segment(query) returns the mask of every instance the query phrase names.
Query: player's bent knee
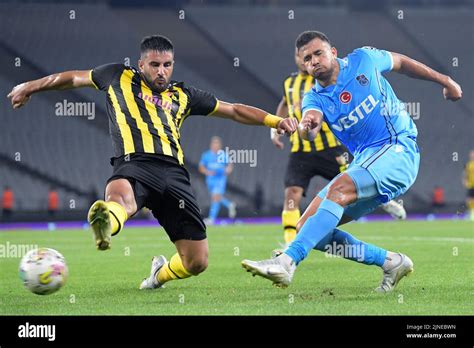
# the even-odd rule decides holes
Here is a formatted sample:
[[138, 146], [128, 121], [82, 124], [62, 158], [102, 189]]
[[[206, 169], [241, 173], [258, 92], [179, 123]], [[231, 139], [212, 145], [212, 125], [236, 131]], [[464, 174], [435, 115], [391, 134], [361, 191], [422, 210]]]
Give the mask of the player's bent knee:
[[300, 199], [302, 195], [302, 189], [298, 187], [287, 187], [285, 191], [285, 195], [287, 199]]
[[193, 275], [197, 275], [203, 272], [207, 269], [208, 265], [208, 261], [207, 256], [206, 258], [202, 258], [194, 259], [190, 260], [186, 265], [184, 265], [187, 271]]
[[301, 199], [303, 192], [302, 188], [296, 187], [289, 187], [285, 189], [285, 210], [287, 210], [298, 209]]
[[346, 206], [355, 201], [357, 197], [356, 189], [351, 179], [347, 175], [343, 175], [330, 186], [327, 193], [326, 198], [342, 206]]

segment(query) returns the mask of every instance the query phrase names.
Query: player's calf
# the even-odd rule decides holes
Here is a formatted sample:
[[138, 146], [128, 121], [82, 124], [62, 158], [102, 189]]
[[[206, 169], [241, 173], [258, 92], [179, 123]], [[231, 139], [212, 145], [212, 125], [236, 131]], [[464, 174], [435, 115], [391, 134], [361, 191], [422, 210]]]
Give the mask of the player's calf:
[[140, 289], [156, 289], [161, 287], [166, 283], [173, 280], [185, 279], [203, 272], [207, 267], [207, 257], [195, 258], [186, 261], [186, 264], [184, 261], [185, 258], [181, 258], [179, 254], [175, 253], [168, 262], [164, 256], [153, 257], [151, 271], [149, 277], [144, 279], [140, 285]]

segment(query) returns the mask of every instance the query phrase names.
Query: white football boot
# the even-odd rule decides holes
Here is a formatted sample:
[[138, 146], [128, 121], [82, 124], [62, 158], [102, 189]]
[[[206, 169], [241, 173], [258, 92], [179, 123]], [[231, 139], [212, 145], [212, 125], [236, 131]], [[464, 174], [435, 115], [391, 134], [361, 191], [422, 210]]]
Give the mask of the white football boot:
[[167, 263], [167, 258], [166, 260], [165, 256], [161, 255], [162, 256], [154, 256], [152, 260], [151, 270], [150, 275], [149, 277], [144, 279], [140, 285], [140, 289], [156, 289], [164, 286], [163, 284], [159, 283], [157, 279], [157, 275], [161, 268]]
[[380, 286], [375, 289], [376, 292], [387, 293], [393, 291], [399, 282], [403, 277], [407, 276], [414, 271], [414, 265], [411, 259], [407, 256], [399, 253], [400, 261], [395, 265], [389, 269], [384, 271], [383, 275], [383, 279]]
[[405, 210], [402, 204], [399, 203], [394, 200], [392, 200], [384, 204], [381, 205], [382, 209], [391, 215], [394, 219], [399, 220], [405, 220], [407, 215]]
[[246, 272], [251, 272], [253, 276], [258, 275], [272, 281], [274, 286], [284, 288], [288, 287], [291, 282], [296, 269], [296, 263], [287, 255], [283, 253], [275, 258], [259, 261], [243, 260], [241, 263], [242, 267], [248, 271]]

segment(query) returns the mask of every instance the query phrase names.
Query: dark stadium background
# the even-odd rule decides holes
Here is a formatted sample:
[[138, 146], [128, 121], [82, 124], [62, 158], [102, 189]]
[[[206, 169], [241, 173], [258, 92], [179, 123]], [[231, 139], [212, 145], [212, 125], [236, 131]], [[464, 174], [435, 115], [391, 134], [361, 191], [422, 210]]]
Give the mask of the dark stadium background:
[[[1, 219], [13, 221], [48, 219], [47, 208], [48, 189], [53, 185], [59, 193], [60, 211], [53, 219], [83, 219], [91, 201], [101, 195], [112, 168], [109, 164], [112, 150], [105, 107], [105, 94], [91, 89], [37, 94], [23, 109], [14, 112], [6, 96], [15, 84], [65, 70], [88, 69], [108, 62], [127, 62], [136, 67], [141, 37], [159, 33], [170, 38], [175, 46], [175, 78], [215, 93], [220, 100], [250, 104], [274, 113], [281, 97], [283, 79], [295, 69], [293, 58], [294, 40], [301, 31], [313, 29], [325, 32], [343, 57], [357, 47], [368, 45], [405, 54], [453, 77], [463, 87], [464, 99], [454, 104], [443, 100], [440, 87], [434, 84], [389, 73], [388, 78], [400, 99], [420, 105], [420, 116], [417, 121], [422, 159], [418, 180], [402, 200], [409, 213], [431, 213], [433, 188], [438, 185], [444, 188], [446, 205], [433, 212], [454, 214], [462, 212], [466, 192], [460, 179], [470, 149], [474, 149], [473, 82], [474, 42], [473, 38], [474, 12], [473, 1], [263, 1], [110, 1], [8, 1], [0, 3], [0, 90], [3, 97], [0, 107], [0, 188], [10, 185], [16, 197], [13, 216]], [[204, 179], [196, 170], [200, 156], [208, 147], [211, 136], [219, 135], [231, 150], [257, 150], [257, 167], [237, 163], [229, 179], [228, 196], [237, 202], [239, 216], [276, 216], [280, 214], [283, 198], [283, 178], [289, 150], [288, 142], [283, 152], [272, 146], [268, 128], [247, 126], [210, 117], [189, 117], [183, 125], [181, 138], [187, 166], [203, 213], [207, 213], [209, 202]], [[55, 105], [64, 101], [95, 103], [95, 118], [56, 116]], [[309, 198], [326, 183], [318, 178], [310, 185]]]

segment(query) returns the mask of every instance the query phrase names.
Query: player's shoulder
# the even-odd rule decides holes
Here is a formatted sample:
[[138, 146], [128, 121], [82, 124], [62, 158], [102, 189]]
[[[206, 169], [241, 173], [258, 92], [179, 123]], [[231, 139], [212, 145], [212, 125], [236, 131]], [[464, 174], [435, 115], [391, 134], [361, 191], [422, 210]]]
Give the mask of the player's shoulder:
[[96, 67], [94, 70], [100, 70], [109, 72], [113, 72], [122, 71], [126, 69], [127, 68], [131, 68], [122, 63], [114, 62], [110, 63], [107, 63]]
[[283, 83], [285, 83], [290, 80], [296, 78], [296, 77], [298, 74], [298, 72], [296, 71], [294, 72], [292, 72], [285, 77], [283, 81], [285, 82]]
[[171, 89], [180, 89], [189, 96], [192, 97], [195, 93], [195, 92], [199, 90], [198, 88], [193, 85], [187, 83], [183, 81], [171, 80], [168, 88]]
[[178, 87], [183, 89], [187, 87], [184, 81], [181, 81], [171, 80], [169, 84], [169, 85], [170, 88], [174, 87]]
[[91, 70], [91, 78], [96, 87], [101, 90], [105, 90], [111, 85], [115, 83], [121, 74], [127, 67], [122, 63], [109, 63], [98, 66]]
[[314, 103], [318, 104], [322, 103], [322, 98], [319, 92], [318, 91], [317, 87], [315, 84], [309, 91], [304, 94], [303, 99], [303, 105], [304, 107]]
[[363, 46], [353, 50], [348, 56], [349, 57], [356, 57], [360, 59], [366, 58], [370, 58], [371, 59], [387, 52], [383, 50], [372, 46]]

